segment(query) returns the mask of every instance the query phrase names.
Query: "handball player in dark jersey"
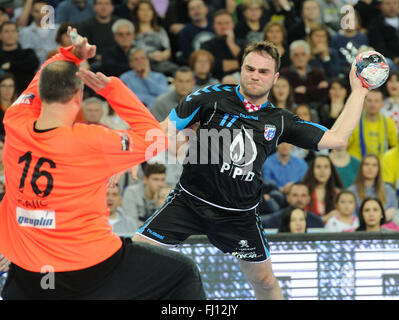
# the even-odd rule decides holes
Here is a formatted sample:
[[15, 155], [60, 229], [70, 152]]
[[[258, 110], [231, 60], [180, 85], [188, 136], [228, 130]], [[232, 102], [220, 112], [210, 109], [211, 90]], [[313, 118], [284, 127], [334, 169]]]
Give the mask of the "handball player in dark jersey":
[[[167, 246], [175, 246], [193, 234], [205, 234], [213, 245], [223, 251], [236, 257], [246, 278], [252, 285], [257, 299], [283, 299], [282, 293], [272, 269], [269, 246], [257, 212], [257, 207], [260, 200], [262, 181], [262, 166], [268, 156], [275, 152], [278, 144], [285, 142], [307, 149], [313, 150], [343, 148], [347, 145], [349, 138], [359, 121], [365, 97], [368, 92], [357, 78], [353, 70], [349, 74], [352, 91], [341, 114], [334, 125], [330, 130], [315, 123], [304, 121], [289, 111], [275, 107], [268, 100], [269, 93], [279, 76], [280, 57], [276, 47], [268, 41], [252, 43], [245, 49], [242, 61], [240, 85], [226, 85], [218, 84], [200, 89], [181, 101], [162, 124], [164, 130], [168, 130], [170, 141], [176, 138], [179, 131], [185, 129], [188, 140], [188, 149], [181, 178], [164, 203], [144, 224], [137, 232], [132, 240]], [[199, 126], [196, 131], [186, 131], [193, 125]]]

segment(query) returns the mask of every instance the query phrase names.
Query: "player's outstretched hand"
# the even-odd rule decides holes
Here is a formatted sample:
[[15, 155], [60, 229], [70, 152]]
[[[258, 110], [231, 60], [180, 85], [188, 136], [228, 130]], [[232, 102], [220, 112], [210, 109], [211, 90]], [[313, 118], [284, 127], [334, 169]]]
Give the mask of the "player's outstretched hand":
[[356, 71], [357, 67], [355, 65], [350, 71], [349, 76], [350, 84], [352, 91], [355, 91], [364, 93], [366, 96], [370, 90], [364, 87], [363, 87], [362, 83], [358, 77], [356, 75]]
[[104, 75], [104, 74], [100, 72], [94, 73], [90, 70], [80, 69], [76, 74], [86, 85], [96, 92], [105, 88], [110, 82], [110, 78]]
[[73, 27], [69, 26], [68, 25], [67, 34], [70, 37], [74, 47], [73, 51], [76, 57], [82, 60], [84, 60], [92, 58], [96, 55], [96, 47], [95, 45], [91, 45], [88, 43], [88, 39], [85, 37], [80, 36], [77, 32], [76, 28], [71, 28]]

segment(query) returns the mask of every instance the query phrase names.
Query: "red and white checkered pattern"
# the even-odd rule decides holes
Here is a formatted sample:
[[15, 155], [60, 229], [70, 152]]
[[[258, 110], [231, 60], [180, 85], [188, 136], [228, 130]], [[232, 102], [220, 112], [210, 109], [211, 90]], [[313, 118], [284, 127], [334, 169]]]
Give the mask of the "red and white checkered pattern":
[[245, 107], [248, 112], [252, 112], [260, 110], [261, 105], [255, 105], [251, 103], [245, 99], [243, 102], [243, 103]]

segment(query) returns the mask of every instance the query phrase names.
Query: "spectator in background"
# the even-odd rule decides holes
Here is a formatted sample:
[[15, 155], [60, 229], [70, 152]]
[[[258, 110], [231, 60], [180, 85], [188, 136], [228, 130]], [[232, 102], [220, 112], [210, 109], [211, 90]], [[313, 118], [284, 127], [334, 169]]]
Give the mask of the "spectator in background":
[[93, 0], [63, 0], [57, 7], [55, 11], [55, 21], [57, 24], [61, 24], [65, 22], [69, 21], [73, 23], [77, 23], [89, 18], [90, 18], [94, 15], [93, 6]]
[[282, 23], [278, 22], [269, 22], [265, 27], [263, 31], [263, 35], [264, 39], [273, 43], [277, 48], [279, 52], [280, 56], [281, 63], [280, 65], [280, 69], [290, 66], [289, 50], [286, 39], [287, 35], [286, 29]]
[[189, 67], [193, 70], [195, 79], [195, 84], [192, 90], [193, 92], [201, 88], [209, 85], [213, 85], [219, 83], [219, 81], [212, 77], [211, 71], [214, 64], [214, 58], [211, 53], [205, 50], [200, 49], [191, 53], [189, 60]]
[[277, 152], [268, 157], [263, 166], [263, 180], [270, 180], [274, 181], [283, 193], [287, 193], [291, 185], [295, 182], [301, 181], [306, 172], [308, 168], [307, 163], [303, 159], [297, 158], [291, 155], [292, 144], [287, 143], [280, 143], [277, 147]]
[[129, 63], [131, 70], [124, 73], [119, 77], [138, 97], [148, 108], [152, 108], [157, 97], [162, 94], [168, 91], [168, 79], [161, 73], [152, 71], [151, 68], [149, 59], [146, 52], [142, 48], [133, 48], [129, 54]]
[[110, 108], [107, 102], [108, 101], [100, 100], [99, 98], [99, 103], [100, 101], [102, 102], [103, 110], [103, 116], [101, 120], [101, 123], [111, 129], [118, 130], [126, 130], [130, 128], [130, 126], [121, 118], [119, 116], [113, 109], [114, 108]]
[[353, 231], [382, 232], [389, 232], [389, 230], [380, 227], [386, 222], [385, 212], [383, 205], [379, 198], [368, 197], [363, 200], [360, 207], [359, 214], [359, 227]]
[[172, 190], [173, 189], [169, 186], [161, 186], [159, 190], [156, 197], [155, 201], [157, 206], [157, 208], [159, 208], [165, 203], [168, 196]]
[[178, 35], [179, 53], [178, 59], [180, 64], [187, 64], [190, 54], [194, 51], [200, 49], [202, 43], [211, 39], [215, 36], [215, 34], [212, 25], [208, 20], [208, 8], [203, 0], [189, 0], [188, 3], [188, 14], [191, 21], [188, 23], [186, 23]]
[[286, 28], [287, 28], [293, 25], [297, 19], [296, 20], [295, 6], [294, 2], [287, 0], [273, 0], [268, 3], [270, 7], [269, 10], [269, 17], [270, 15], [269, 22], [277, 22], [281, 24]]
[[391, 71], [389, 76], [385, 84], [385, 88], [388, 96], [384, 100], [384, 105], [380, 113], [384, 116], [389, 117], [395, 122], [398, 133], [399, 131], [399, 72], [393, 72]]
[[[309, 164], [317, 155], [328, 155], [328, 150], [323, 150], [317, 151], [305, 149], [301, 148], [297, 146], [294, 146], [291, 152], [292, 155], [298, 158], [303, 159]], [[317, 123], [318, 119], [316, 110], [310, 108], [309, 104], [300, 104], [296, 106], [294, 113], [301, 119], [305, 121]]]
[[115, 7], [114, 14], [119, 17], [123, 19], [126, 19], [132, 21], [132, 19], [133, 11], [139, 0], [128, 0], [124, 1], [119, 5]]
[[335, 201], [336, 215], [332, 216], [327, 222], [324, 228], [331, 232], [341, 232], [356, 228], [359, 226], [359, 221], [357, 217], [353, 215], [356, 209], [356, 198], [353, 192], [346, 190], [342, 190], [337, 196]]
[[155, 164], [146, 164], [144, 171], [144, 175], [143, 180], [136, 184], [126, 188], [123, 194], [123, 202], [122, 206], [127, 216], [133, 219], [139, 228], [145, 221], [145, 220], [153, 214], [157, 208], [157, 205], [155, 201], [157, 198], [157, 194], [162, 186], [165, 186], [166, 168], [163, 164], [153, 163]]
[[128, 55], [134, 46], [133, 43], [135, 35], [134, 31], [134, 27], [133, 23], [126, 19], [118, 19], [112, 26], [112, 30], [115, 42], [115, 45], [109, 48], [105, 49], [102, 56], [101, 67], [102, 72], [108, 76], [112, 76], [119, 77], [123, 73], [129, 71], [130, 68]]
[[288, 78], [294, 90], [294, 99], [296, 103], [306, 103], [311, 104], [315, 107], [319, 105], [324, 101], [327, 94], [328, 83], [324, 71], [312, 67], [308, 64], [311, 57], [310, 47], [305, 40], [297, 40], [290, 44], [290, 52], [291, 66], [281, 69], [280, 74]]
[[340, 29], [342, 20], [341, 9], [344, 4], [343, 1], [339, 0], [318, 0], [319, 5], [320, 7], [321, 17], [321, 21], [327, 26], [335, 33], [336, 32]]
[[288, 43], [292, 43], [293, 41], [300, 40], [305, 40], [311, 29], [314, 25], [321, 22], [321, 15], [320, 6], [317, 0], [306, 0], [302, 2], [301, 19], [295, 23], [292, 24], [288, 29]]
[[393, 62], [390, 66], [394, 71], [398, 71], [399, 63], [399, 0], [381, 0], [381, 15], [376, 17], [370, 24], [368, 31], [368, 35], [370, 44], [374, 49], [382, 54]]
[[8, 73], [4, 73], [0, 75], [0, 137], [4, 137], [5, 133], [3, 121], [4, 115], [6, 111], [16, 99], [16, 83], [14, 75]]
[[331, 44], [332, 48], [338, 51], [340, 62], [340, 67], [341, 73], [346, 74], [350, 71], [351, 65], [361, 47], [369, 45], [367, 35], [360, 31], [361, 27], [359, 12], [355, 11], [354, 20], [353, 24], [349, 23], [345, 25], [345, 28], [340, 29], [337, 34], [332, 37]]
[[362, 158], [354, 184], [347, 189], [355, 193], [358, 209], [362, 201], [367, 197], [377, 197], [383, 205], [385, 209], [388, 222], [392, 219], [394, 212], [398, 207], [398, 199], [392, 186], [384, 182], [382, 178], [382, 172], [379, 158], [373, 154], [368, 154]]
[[16, 87], [12, 89], [17, 95], [25, 89], [33, 78], [36, 70], [39, 66], [39, 61], [33, 49], [30, 48], [22, 49], [18, 42], [19, 36], [16, 22], [8, 21], [3, 23], [0, 27], [1, 46], [0, 53], [0, 67], [3, 72], [14, 74]]
[[244, 19], [238, 21], [235, 26], [234, 30], [235, 36], [239, 41], [245, 45], [249, 44], [254, 42], [263, 40], [263, 29], [267, 21], [266, 16], [263, 14], [265, 10], [265, 2], [262, 0], [243, 0], [241, 3], [242, 11]]
[[337, 171], [341, 179], [344, 188], [348, 188], [351, 184], [352, 185], [356, 177], [360, 163], [358, 159], [350, 155], [346, 149], [334, 149], [329, 152], [329, 157]]
[[341, 113], [343, 109], [349, 91], [346, 83], [343, 79], [336, 78], [329, 81], [328, 95], [328, 99], [326, 103], [321, 106], [318, 110], [319, 123], [329, 129], [331, 129], [338, 117]]
[[383, 181], [388, 184], [389, 184], [394, 188], [399, 200], [399, 144], [395, 147], [386, 152], [382, 158], [381, 162], [382, 172]]
[[150, 60], [152, 70], [162, 73], [168, 76], [172, 76], [177, 69], [177, 65], [171, 62], [171, 50], [170, 41], [167, 33], [164, 28], [159, 25], [158, 26], [156, 10], [150, 0], [140, 0], [137, 4], [133, 11], [133, 21], [135, 29], [135, 46], [142, 48], [147, 54]]
[[193, 71], [189, 67], [183, 66], [176, 71], [174, 77], [173, 84], [173, 88], [167, 92], [161, 95], [157, 98], [151, 111], [155, 118], [160, 122], [164, 120], [169, 114], [172, 110], [180, 101], [182, 99], [186, 98], [193, 90], [195, 83]]
[[275, 106], [279, 108], [283, 108], [288, 110], [294, 113], [294, 97], [292, 88], [287, 78], [283, 76], [279, 76], [276, 82], [271, 89], [269, 97], [269, 101]]
[[338, 193], [343, 187], [341, 180], [336, 170], [328, 156], [318, 155], [311, 163], [308, 170], [303, 179], [302, 182], [308, 186], [310, 191], [311, 199], [308, 209], [322, 217], [324, 224], [335, 214], [333, 211], [335, 207], [335, 199]]
[[359, 13], [359, 16], [362, 22], [362, 27], [368, 30], [370, 23], [374, 20], [375, 16], [380, 14], [380, 6], [381, 2], [378, 0], [358, 0], [356, 4], [354, 6], [355, 10]]
[[[19, 43], [23, 49], [33, 49], [36, 55], [39, 60], [39, 66], [46, 60], [48, 53], [52, 50], [56, 49], [57, 45], [56, 40], [55, 42], [56, 35], [59, 25], [57, 24], [50, 26], [51, 20], [42, 19], [47, 15], [46, 10], [41, 10], [47, 5], [47, 1], [43, 0], [34, 0], [32, 4], [31, 14], [33, 18], [32, 23], [28, 26], [21, 28], [19, 34]], [[35, 72], [37, 68], [36, 66]]]
[[[73, 44], [70, 38], [67, 33], [68, 27], [69, 26], [76, 28], [76, 25], [67, 21], [60, 24], [56, 34], [55, 40], [57, 44], [61, 47], [67, 47]], [[51, 57], [59, 52], [59, 47], [55, 49], [50, 51], [47, 55], [47, 59], [51, 58]]]
[[0, 7], [0, 27], [5, 21], [9, 21], [10, 20], [10, 16], [7, 14], [6, 9], [5, 7], [1, 6]]
[[113, 15], [114, 7], [112, 0], [93, 0], [94, 2], [93, 6], [94, 16], [91, 17], [82, 21], [78, 25], [78, 31], [83, 37], [87, 37], [88, 40], [91, 44], [96, 45], [97, 49], [96, 57], [90, 61], [92, 65], [92, 63], [101, 61], [103, 51], [107, 48], [112, 47], [115, 43], [112, 31], [112, 26], [118, 18]]
[[[287, 203], [292, 206], [298, 207], [306, 211], [306, 224], [308, 228], [323, 228], [324, 226], [323, 222], [321, 217], [312, 212], [308, 211], [308, 205], [310, 204], [311, 198], [308, 187], [304, 183], [298, 182], [300, 183], [293, 183], [289, 189], [286, 198]], [[261, 217], [262, 223], [265, 228], [279, 228], [282, 214], [285, 210], [281, 210], [272, 214]]]
[[379, 89], [374, 89], [369, 92], [364, 101], [364, 111], [359, 123], [349, 139], [348, 150], [351, 155], [359, 159], [359, 160], [367, 154], [376, 154], [380, 159], [385, 152], [391, 148], [396, 146], [398, 142], [397, 137], [396, 125], [392, 119], [382, 115], [380, 111], [384, 105], [384, 97], [382, 91]]
[[306, 217], [306, 213], [303, 209], [296, 207], [288, 206], [284, 211], [281, 216], [281, 220], [280, 225], [278, 231], [279, 233], [283, 232], [296, 233], [307, 233]]
[[219, 81], [225, 75], [240, 71], [240, 57], [242, 48], [242, 44], [235, 38], [234, 31], [234, 23], [233, 16], [226, 10], [218, 10], [213, 17], [213, 27], [217, 37], [205, 42], [201, 46], [201, 48], [210, 52], [215, 58], [215, 64], [212, 73]]
[[122, 207], [122, 197], [118, 183], [112, 187], [108, 187], [107, 192], [106, 200], [107, 206], [110, 211], [109, 218], [109, 222], [112, 227], [113, 232], [119, 235], [127, 235], [131, 236], [137, 231], [138, 227], [135, 221], [131, 218], [127, 216]]
[[239, 83], [239, 79], [237, 75], [238, 74], [229, 74], [231, 75], [226, 75], [220, 80], [221, 84], [238, 85]]
[[326, 76], [328, 80], [337, 77], [340, 72], [340, 63], [338, 51], [334, 48], [331, 48], [329, 43], [330, 43], [328, 31], [324, 25], [319, 24], [312, 27], [307, 39], [311, 50], [311, 58], [309, 63], [312, 67], [317, 68], [324, 70]]

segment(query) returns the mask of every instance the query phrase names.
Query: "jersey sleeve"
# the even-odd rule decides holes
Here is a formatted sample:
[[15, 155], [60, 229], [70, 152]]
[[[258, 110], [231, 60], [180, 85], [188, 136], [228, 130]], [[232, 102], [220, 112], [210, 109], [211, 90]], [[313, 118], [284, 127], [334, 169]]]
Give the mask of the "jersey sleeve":
[[324, 134], [328, 129], [321, 125], [316, 123], [305, 121], [300, 118], [296, 115], [286, 110], [282, 110], [282, 122], [283, 122], [281, 135], [280, 142], [286, 142], [297, 146], [304, 149], [314, 150], [318, 150], [317, 146]]
[[104, 156], [111, 174], [119, 172], [146, 161], [157, 154], [166, 150], [168, 146], [168, 140], [166, 135], [161, 126], [148, 109], [126, 85], [119, 79], [115, 77], [110, 77], [111, 80], [109, 85], [97, 93], [105, 98], [118, 115], [129, 124], [130, 129], [126, 130], [113, 130], [103, 127], [97, 127], [95, 139], [92, 143], [100, 148], [100, 152]]

